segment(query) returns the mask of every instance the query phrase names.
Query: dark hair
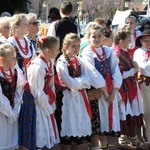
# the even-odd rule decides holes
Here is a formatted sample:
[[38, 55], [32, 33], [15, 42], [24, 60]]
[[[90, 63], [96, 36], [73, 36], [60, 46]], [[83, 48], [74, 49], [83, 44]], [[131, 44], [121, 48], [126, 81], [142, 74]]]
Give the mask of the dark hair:
[[62, 3], [61, 2], [60, 9], [62, 13], [62, 14], [66, 15], [70, 15], [73, 9], [71, 2], [65, 1]]
[[40, 48], [41, 51], [47, 49], [48, 48], [53, 49], [54, 46], [58, 43], [59, 43], [59, 40], [56, 38], [52, 36], [45, 36], [43, 37], [38, 37], [37, 40], [37, 48]]
[[110, 28], [110, 27], [112, 23], [112, 21], [111, 20], [107, 20], [106, 23], [106, 27]]
[[144, 18], [140, 20], [141, 27], [138, 29], [142, 32], [145, 30], [150, 30], [150, 19], [148, 18]]
[[109, 28], [104, 28], [103, 33], [104, 36], [108, 38], [110, 38], [112, 34], [112, 30]]
[[55, 7], [53, 7], [49, 10], [49, 14], [48, 19], [50, 18], [52, 22], [56, 20], [57, 20], [61, 19], [60, 12], [59, 14], [59, 9]]
[[121, 30], [118, 30], [115, 34], [114, 38], [115, 44], [119, 44], [120, 39], [121, 40], [124, 40], [130, 37], [131, 33], [130, 31], [127, 31], [123, 29], [119, 29]]
[[136, 14], [132, 13], [125, 19], [125, 22], [130, 18], [134, 19], [136, 23], [138, 22], [138, 18]]

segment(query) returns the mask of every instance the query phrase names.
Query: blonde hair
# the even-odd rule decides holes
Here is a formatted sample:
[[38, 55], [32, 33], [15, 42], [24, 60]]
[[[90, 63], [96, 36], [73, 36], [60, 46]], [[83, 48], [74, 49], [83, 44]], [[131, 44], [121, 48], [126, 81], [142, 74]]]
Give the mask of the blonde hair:
[[22, 20], [25, 18], [27, 19], [26, 14], [22, 13], [20, 14], [16, 14], [13, 16], [10, 24], [12, 33], [16, 32], [15, 31], [15, 29], [16, 25], [20, 25]]
[[9, 43], [3, 43], [5, 44], [1, 44], [0, 47], [0, 57], [7, 57], [7, 56], [10, 52], [15, 51], [15, 49], [13, 45]]
[[34, 13], [30, 13], [26, 15], [28, 22], [30, 22], [33, 18], [37, 19], [37, 15]]
[[0, 29], [2, 29], [5, 23], [9, 22], [10, 20], [11, 22], [11, 18], [9, 17], [5, 17], [7, 16], [3, 17], [0, 17]]
[[88, 33], [90, 29], [91, 29], [94, 24], [99, 24], [95, 22], [89, 22], [86, 27], [85, 30], [86, 32], [84, 37], [87, 38], [88, 38]]
[[104, 29], [104, 28], [97, 23], [93, 24], [91, 24], [91, 26], [86, 32], [87, 37], [89, 38], [91, 33], [91, 30], [96, 30], [94, 31], [101, 32], [103, 35]]
[[114, 36], [114, 38], [115, 44], [119, 44], [119, 41], [122, 40], [128, 39], [131, 35], [131, 32], [128, 30], [123, 29], [119, 29], [118, 32], [117, 30]]

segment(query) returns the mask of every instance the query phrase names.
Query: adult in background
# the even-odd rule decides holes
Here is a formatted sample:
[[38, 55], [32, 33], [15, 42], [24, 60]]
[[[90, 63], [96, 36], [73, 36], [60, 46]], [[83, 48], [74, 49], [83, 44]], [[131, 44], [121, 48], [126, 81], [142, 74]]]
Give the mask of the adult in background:
[[[60, 43], [60, 49], [61, 51], [63, 40], [64, 38], [67, 33], [78, 33], [78, 31], [77, 27], [70, 19], [71, 14], [73, 10], [73, 6], [72, 6], [71, 2], [65, 1], [61, 3], [60, 7], [60, 11], [61, 19], [58, 21], [57, 21], [50, 25], [50, 27], [49, 27], [47, 35], [50, 36], [59, 37]], [[60, 53], [61, 55], [61, 52]]]
[[142, 32], [145, 30], [150, 30], [150, 19], [148, 18], [142, 18], [140, 21], [140, 26], [142, 26], [138, 29]]
[[52, 23], [54, 21], [61, 19], [60, 13], [58, 8], [54, 7], [53, 7], [49, 10], [48, 23]]
[[27, 37], [31, 42], [34, 46], [35, 48], [36, 46], [36, 40], [38, 35], [37, 34], [39, 30], [39, 22], [37, 20], [37, 15], [33, 13], [29, 13], [27, 16], [27, 18], [29, 26]]

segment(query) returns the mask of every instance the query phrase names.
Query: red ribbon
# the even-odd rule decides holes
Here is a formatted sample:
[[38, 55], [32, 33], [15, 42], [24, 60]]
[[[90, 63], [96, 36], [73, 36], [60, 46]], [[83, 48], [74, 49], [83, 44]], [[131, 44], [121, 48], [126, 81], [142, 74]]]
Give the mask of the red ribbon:
[[[56, 97], [54, 93], [50, 87], [49, 85], [52, 77], [54, 75], [49, 75], [52, 74], [52, 66], [50, 61], [50, 68], [48, 65], [45, 59], [41, 54], [40, 57], [47, 65], [48, 66], [48, 70], [46, 69], [45, 84], [44, 88], [44, 92], [49, 96], [49, 103], [50, 105], [54, 102]], [[54, 132], [55, 136], [55, 138], [57, 138], [56, 127], [55, 123], [54, 116], [53, 114], [50, 114], [51, 119]]]
[[150, 50], [146, 50], [146, 52], [145, 53], [149, 61], [150, 59]]
[[[91, 109], [88, 98], [87, 97], [85, 93], [84, 89], [78, 91], [81, 92], [82, 96], [83, 97], [86, 108], [87, 111], [91, 121], [92, 119], [92, 113]], [[76, 64], [76, 68], [78, 76], [80, 73], [79, 67], [80, 69], [76, 55], [74, 58], [70, 63], [70, 65]]]
[[81, 92], [82, 96], [83, 97], [86, 108], [87, 111], [91, 121], [92, 119], [92, 113], [90, 105], [87, 97], [84, 90], [83, 89], [78, 91]]
[[[138, 48], [136, 45], [135, 47], [131, 49], [127, 48], [127, 50], [130, 56], [133, 58], [134, 53]], [[136, 30], [134, 33], [134, 42], [136, 39]]]

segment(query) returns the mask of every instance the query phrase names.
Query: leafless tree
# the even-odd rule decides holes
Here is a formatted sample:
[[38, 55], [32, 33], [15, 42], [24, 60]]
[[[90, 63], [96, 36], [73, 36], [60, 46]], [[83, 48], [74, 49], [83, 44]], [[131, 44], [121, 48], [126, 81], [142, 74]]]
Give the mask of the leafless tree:
[[93, 0], [89, 6], [85, 1], [84, 7], [85, 5], [84, 10], [84, 11], [88, 13], [89, 17], [89, 21], [93, 21], [90, 19], [94, 19], [90, 16], [92, 16], [92, 11], [94, 11], [95, 16], [93, 17], [100, 17], [104, 19], [112, 19], [115, 13], [116, 9], [121, 7], [121, 1], [120, 4], [118, 0], [118, 3], [115, 3], [117, 0]]
[[42, 13], [43, 4], [44, 0], [40, 0], [39, 3], [39, 7], [38, 11], [39, 9], [38, 14], [38, 18], [40, 18]]

